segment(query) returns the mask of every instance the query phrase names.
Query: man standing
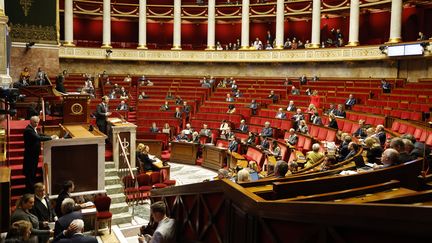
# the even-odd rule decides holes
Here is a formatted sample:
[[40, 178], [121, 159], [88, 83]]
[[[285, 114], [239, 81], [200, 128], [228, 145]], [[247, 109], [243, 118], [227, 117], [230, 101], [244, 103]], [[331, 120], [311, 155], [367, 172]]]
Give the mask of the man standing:
[[33, 187], [35, 183], [37, 167], [41, 150], [41, 141], [47, 141], [53, 138], [48, 136], [38, 134], [36, 129], [38, 125], [40, 120], [38, 116], [32, 116], [30, 119], [30, 123], [25, 129], [23, 134], [24, 140], [24, 148], [25, 146], [24, 154], [23, 173], [25, 176], [25, 180], [26, 190], [29, 192], [33, 192]]
[[155, 223], [159, 224], [158, 225], [155, 231], [152, 236], [147, 234], [138, 238], [139, 242], [163, 243], [168, 243], [175, 242], [175, 223], [174, 219], [171, 219], [166, 216], [166, 207], [163, 201], [159, 201], [154, 203], [150, 207], [151, 211], [151, 215]]
[[96, 123], [100, 131], [104, 133], [105, 134], [107, 134], [107, 119], [111, 114], [112, 113], [108, 111], [108, 107], [109, 99], [107, 96], [103, 96], [102, 98], [102, 102], [97, 106], [96, 117]]

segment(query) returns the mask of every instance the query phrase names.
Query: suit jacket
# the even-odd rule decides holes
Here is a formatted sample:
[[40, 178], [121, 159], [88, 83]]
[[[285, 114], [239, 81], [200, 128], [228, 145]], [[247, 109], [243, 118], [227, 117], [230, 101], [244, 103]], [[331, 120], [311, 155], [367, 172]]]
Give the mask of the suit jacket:
[[366, 130], [361, 127], [360, 127], [352, 134], [355, 136], [359, 136], [361, 138], [366, 138], [367, 136], [366, 132], [364, 131]]
[[46, 202], [47, 208], [39, 198], [35, 196], [35, 202], [33, 207], [31, 211], [33, 214], [37, 216], [40, 222], [44, 221], [53, 222], [54, 222], [54, 218], [56, 215], [54, 210], [51, 206], [49, 198], [46, 196], [41, 199]]
[[342, 110], [343, 111], [337, 110], [336, 110], [333, 112], [335, 116], [342, 117], [346, 118], [344, 117], [346, 117], [346, 112]]
[[321, 117], [317, 116], [314, 116], [314, 114], [311, 118], [312, 123], [315, 125], [322, 125], [322, 121]]
[[291, 135], [290, 135], [287, 140], [287, 142], [291, 145], [296, 145], [298, 141], [298, 136], [295, 134]]
[[123, 104], [119, 104], [117, 107], [117, 110], [127, 111], [129, 109], [127, 104], [121, 105]]
[[293, 89], [295, 90], [291, 90], [291, 94], [294, 95], [299, 95], [300, 93], [298, 89]]
[[261, 132], [261, 136], [266, 137], [271, 137], [273, 136], [273, 132], [271, 127], [264, 127]]
[[13, 214], [11, 216], [11, 224], [15, 222], [20, 220], [24, 220], [29, 222], [32, 224], [32, 228], [31, 231], [32, 235], [45, 236], [49, 236], [49, 230], [40, 230], [39, 227], [39, 221], [37, 217], [33, 214], [29, 212], [27, 212], [20, 208], [17, 208]]
[[248, 125], [244, 124], [242, 124], [241, 126], [240, 124], [239, 130], [242, 132], [248, 132]]
[[207, 137], [211, 136], [211, 130], [209, 129], [203, 129], [205, 128], [201, 129], [199, 134], [205, 136], [209, 136]]
[[286, 119], [287, 118], [286, 114], [282, 112], [280, 114], [279, 111], [276, 115], [276, 118], [281, 119]]
[[67, 229], [72, 221], [76, 219], [82, 219], [82, 213], [79, 211], [74, 211], [65, 215], [64, 215], [58, 219], [55, 223], [54, 234], [54, 236], [58, 236], [63, 233], [63, 231]]
[[306, 168], [311, 166], [317, 162], [322, 158], [324, 157], [324, 154], [320, 152], [314, 152], [312, 151], [307, 154], [306, 159], [307, 162], [304, 167]]
[[154, 160], [150, 159], [150, 158], [147, 153], [136, 152], [136, 159], [138, 163], [136, 164], [138, 165], [142, 164], [143, 167], [145, 171], [152, 170], [153, 168], [153, 162], [155, 162]]
[[169, 106], [164, 104], [160, 106], [162, 107], [159, 109], [165, 111], [169, 110]]
[[85, 236], [81, 234], [75, 234], [69, 237], [64, 236], [63, 233], [60, 236], [55, 238], [53, 242], [66, 243], [96, 243], [98, 242], [96, 238], [94, 237], [89, 236]]
[[355, 103], [356, 105], [356, 99], [354, 98], [352, 99], [347, 99], [345, 103], [345, 105], [350, 106], [354, 105]]
[[31, 125], [28, 125], [25, 129], [23, 134], [24, 140], [24, 157], [23, 170], [24, 174], [26, 174], [31, 173], [31, 172], [36, 170], [41, 150], [41, 141], [44, 141], [51, 140], [51, 137], [43, 135], [38, 134], [35, 130]]
[[297, 113], [293, 115], [292, 119], [297, 122], [301, 120], [304, 120], [304, 118], [303, 114], [297, 114]]
[[190, 106], [186, 105], [188, 106], [183, 106], [183, 108], [182, 112], [186, 113], [188, 115], [189, 114], [191, 109]]
[[56, 202], [55, 212], [58, 217], [64, 216], [63, 215], [61, 211], [61, 205], [64, 199], [66, 198], [70, 198], [69, 192], [68, 194], [66, 191], [61, 191], [58, 195]]
[[152, 133], [158, 133], [159, 132], [159, 128], [155, 127], [156, 128], [150, 127], [149, 131]]
[[385, 132], [382, 131], [376, 134], [376, 135], [379, 140], [380, 140], [380, 144], [383, 146], [384, 145], [386, 140], [386, 136]]
[[232, 152], [237, 152], [238, 144], [236, 140], [232, 140], [229, 144], [228, 146], [228, 150]]
[[289, 106], [288, 104], [287, 111], [296, 111], [296, 109], [295, 105]]
[[338, 125], [336, 120], [331, 120], [328, 125], [328, 127], [336, 129], [338, 129]]
[[106, 127], [107, 121], [106, 122], [107, 117], [106, 113], [108, 112], [108, 105], [104, 105], [104, 103], [100, 103], [97, 107], [96, 114], [96, 122], [99, 128], [100, 127]]
[[157, 227], [150, 241], [150, 243], [171, 243], [175, 242], [175, 219], [166, 218], [159, 222]]
[[174, 115], [175, 118], [181, 119], [182, 117], [182, 112], [175, 112]]

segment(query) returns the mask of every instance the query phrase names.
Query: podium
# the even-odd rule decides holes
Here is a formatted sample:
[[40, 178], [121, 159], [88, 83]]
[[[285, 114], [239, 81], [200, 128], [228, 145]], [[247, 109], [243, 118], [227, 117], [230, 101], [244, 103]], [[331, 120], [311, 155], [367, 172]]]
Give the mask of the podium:
[[86, 94], [68, 94], [63, 96], [63, 124], [89, 124], [89, 108], [90, 96]]
[[123, 152], [119, 144], [120, 140], [125, 149], [126, 155], [129, 160], [131, 168], [134, 169], [136, 168], [136, 130], [137, 126], [135, 124], [127, 122], [123, 122], [117, 118], [109, 118], [108, 121], [110, 129], [108, 129], [112, 135], [111, 140], [113, 152], [113, 159], [116, 169], [123, 169], [128, 168], [127, 164], [123, 160]]
[[215, 145], [205, 145], [203, 151], [203, 161], [202, 166], [208, 168], [215, 170], [220, 170], [218, 169], [225, 167], [222, 165], [226, 162], [227, 158], [227, 149], [214, 146]]
[[75, 181], [76, 192], [82, 192], [91, 193], [97, 191], [103, 191], [105, 188], [105, 142], [106, 136], [98, 130], [89, 131], [88, 125], [66, 125], [63, 127], [58, 127], [51, 130], [50, 135], [55, 134], [62, 138], [67, 132], [69, 139], [61, 139], [46, 141], [43, 144], [43, 159], [48, 169], [48, 182], [47, 188], [50, 195], [58, 194], [61, 191], [64, 181], [69, 180]]
[[171, 142], [171, 154], [170, 161], [172, 162], [195, 165], [196, 163], [196, 158], [198, 150], [199, 144], [184, 142]]

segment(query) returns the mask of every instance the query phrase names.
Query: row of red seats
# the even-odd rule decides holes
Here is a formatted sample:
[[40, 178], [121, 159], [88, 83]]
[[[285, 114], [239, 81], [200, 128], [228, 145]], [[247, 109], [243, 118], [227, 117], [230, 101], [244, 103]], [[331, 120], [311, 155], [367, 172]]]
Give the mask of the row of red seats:
[[[307, 135], [299, 133], [296, 133], [298, 138], [298, 141], [296, 145], [295, 146], [296, 149], [304, 154], [308, 152], [309, 151], [311, 151], [313, 143], [313, 138]], [[290, 135], [289, 132], [285, 132], [284, 137], [284, 139], [288, 139]]]
[[384, 116], [380, 116], [367, 114], [358, 113], [350, 111], [346, 111], [346, 118], [353, 121], [364, 120], [365, 122], [365, 124], [367, 124], [375, 126], [380, 125], [384, 125], [385, 123], [385, 118]]
[[356, 105], [351, 108], [355, 111], [358, 111], [368, 113], [379, 114], [388, 116], [392, 116], [397, 118], [406, 119], [410, 120], [421, 121], [423, 116], [421, 112], [405, 110], [394, 109], [379, 107], [372, 107], [364, 105]]
[[233, 123], [234, 124], [239, 125], [241, 120], [244, 118], [239, 114], [233, 114], [209, 113], [198, 113], [191, 119], [197, 119], [213, 121], [218, 121], [227, 120]]
[[432, 147], [432, 130], [429, 128], [418, 126], [409, 122], [397, 119], [392, 123], [391, 131], [395, 132], [401, 135], [404, 134], [412, 134], [419, 142], [423, 142], [428, 145]]

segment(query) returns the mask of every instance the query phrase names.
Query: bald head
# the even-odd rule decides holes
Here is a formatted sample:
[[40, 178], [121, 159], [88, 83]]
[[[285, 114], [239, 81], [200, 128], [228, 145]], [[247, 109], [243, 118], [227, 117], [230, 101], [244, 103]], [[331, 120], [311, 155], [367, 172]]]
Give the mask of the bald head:
[[390, 166], [399, 162], [399, 152], [396, 150], [392, 148], [387, 148], [382, 154], [381, 161], [384, 166]]
[[30, 125], [34, 128], [36, 128], [38, 126], [40, 119], [38, 116], [32, 116], [30, 119]]

